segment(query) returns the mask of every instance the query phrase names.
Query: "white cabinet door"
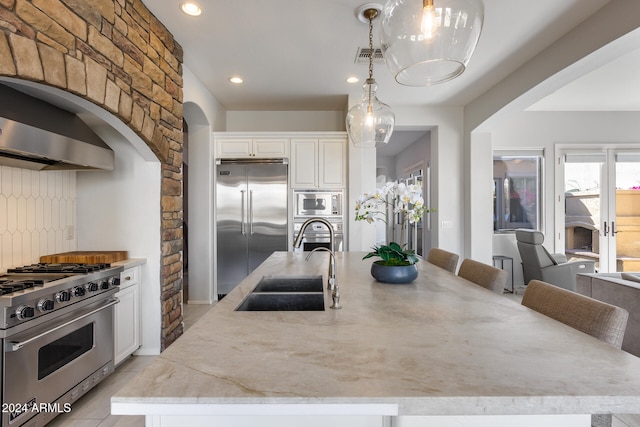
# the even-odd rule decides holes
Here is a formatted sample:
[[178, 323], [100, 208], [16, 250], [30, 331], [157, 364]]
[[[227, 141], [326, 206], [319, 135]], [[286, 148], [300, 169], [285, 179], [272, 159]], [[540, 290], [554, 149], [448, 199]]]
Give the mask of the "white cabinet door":
[[317, 175], [317, 149], [318, 139], [295, 139], [291, 141], [292, 160], [291, 185], [294, 188], [316, 188], [318, 184]]
[[320, 188], [342, 188], [346, 187], [345, 183], [346, 165], [346, 140], [342, 139], [320, 139], [318, 143], [318, 184]]
[[327, 138], [323, 139], [294, 139], [291, 144], [292, 156], [292, 175], [291, 179], [293, 188], [316, 189], [340, 189], [346, 187], [346, 139], [338, 138]]
[[120, 291], [114, 295], [121, 301], [115, 305], [114, 350], [115, 355], [114, 362], [116, 365], [135, 351], [140, 345], [140, 312], [139, 307], [140, 301], [138, 277], [139, 277], [139, 267], [128, 269], [121, 273], [121, 282]]
[[253, 139], [253, 143], [252, 152], [254, 156], [259, 158], [278, 157], [288, 157], [289, 151], [289, 139], [270, 139], [266, 138], [264, 139]]
[[252, 158], [287, 157], [289, 152], [289, 140], [285, 138], [217, 138], [215, 142], [217, 158]]
[[220, 158], [246, 158], [251, 157], [253, 140], [249, 138], [247, 139], [217, 139], [215, 140], [217, 156]]

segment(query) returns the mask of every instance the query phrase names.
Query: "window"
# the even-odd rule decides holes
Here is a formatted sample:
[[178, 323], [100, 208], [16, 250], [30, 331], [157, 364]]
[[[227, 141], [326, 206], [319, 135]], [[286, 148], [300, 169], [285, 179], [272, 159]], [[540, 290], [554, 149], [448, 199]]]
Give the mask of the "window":
[[541, 208], [541, 181], [542, 155], [527, 154], [514, 155], [494, 155], [493, 162], [493, 169], [494, 185], [493, 192], [494, 214], [494, 231], [505, 231], [519, 228], [540, 229], [539, 221]]

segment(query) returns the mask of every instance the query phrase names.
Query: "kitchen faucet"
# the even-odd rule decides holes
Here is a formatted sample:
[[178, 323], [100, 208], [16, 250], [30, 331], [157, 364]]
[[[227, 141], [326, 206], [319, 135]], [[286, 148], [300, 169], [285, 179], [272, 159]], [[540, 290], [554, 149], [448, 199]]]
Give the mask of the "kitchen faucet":
[[311, 224], [315, 222], [319, 222], [323, 224], [328, 228], [330, 236], [330, 245], [329, 249], [333, 254], [335, 251], [334, 243], [335, 239], [335, 234], [333, 226], [327, 219], [320, 217], [313, 217], [308, 219], [301, 225], [300, 230], [298, 234], [295, 238], [293, 243], [293, 247], [297, 249], [301, 245], [304, 233], [307, 227]]
[[312, 253], [317, 250], [324, 250], [330, 252], [330, 260], [328, 276], [328, 289], [332, 290], [333, 305], [330, 307], [336, 309], [342, 308], [339, 304], [339, 299], [340, 295], [338, 290], [335, 272], [336, 271], [335, 260], [335, 246], [334, 248], [335, 236], [333, 226], [327, 219], [320, 217], [313, 217], [306, 220], [301, 226], [298, 235], [294, 238], [293, 247], [296, 248], [300, 247], [306, 228], [311, 224], [315, 222], [319, 222], [323, 224], [328, 228], [330, 236], [330, 248], [319, 247], [312, 250], [306, 258], [307, 261]]
[[316, 247], [304, 258], [308, 261], [312, 254], [317, 251], [325, 251], [329, 252], [330, 256], [330, 262], [328, 283], [328, 287], [332, 292], [332, 305], [329, 307], [332, 309], [341, 309], [342, 307], [339, 302], [340, 298], [339, 288], [335, 274], [335, 254], [329, 249], [325, 247]]

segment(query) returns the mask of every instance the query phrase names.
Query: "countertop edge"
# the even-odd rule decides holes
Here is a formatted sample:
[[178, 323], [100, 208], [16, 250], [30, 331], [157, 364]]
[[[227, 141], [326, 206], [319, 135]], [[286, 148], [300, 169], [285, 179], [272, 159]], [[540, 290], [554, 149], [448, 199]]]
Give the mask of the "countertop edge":
[[118, 261], [111, 264], [113, 266], [122, 266], [126, 269], [128, 268], [132, 268], [137, 266], [146, 264], [147, 260], [146, 258], [130, 258], [122, 261]]
[[111, 397], [111, 410], [114, 415], [197, 415], [212, 416], [235, 415], [360, 415], [383, 416], [442, 416], [513, 415], [565, 415], [585, 413], [602, 413], [602, 399], [610, 399], [610, 413], [624, 413], [637, 405], [635, 398], [618, 398], [599, 396], [586, 397], [564, 396], [490, 396], [486, 397], [470, 396], [454, 397], [402, 398], [288, 398], [286, 402], [266, 398], [252, 400], [232, 398], [222, 399], [198, 398], [147, 398]]

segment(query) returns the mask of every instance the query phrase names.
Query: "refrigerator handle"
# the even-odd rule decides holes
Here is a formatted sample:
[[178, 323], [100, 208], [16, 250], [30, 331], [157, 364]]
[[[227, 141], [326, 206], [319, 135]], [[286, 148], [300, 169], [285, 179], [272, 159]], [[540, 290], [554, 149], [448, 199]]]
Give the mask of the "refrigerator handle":
[[254, 235], [253, 222], [253, 190], [249, 190], [249, 203], [248, 207], [249, 211], [249, 218], [248, 216], [250, 231], [250, 235]]
[[241, 190], [241, 233], [243, 236], [246, 235], [245, 220], [245, 190]]

